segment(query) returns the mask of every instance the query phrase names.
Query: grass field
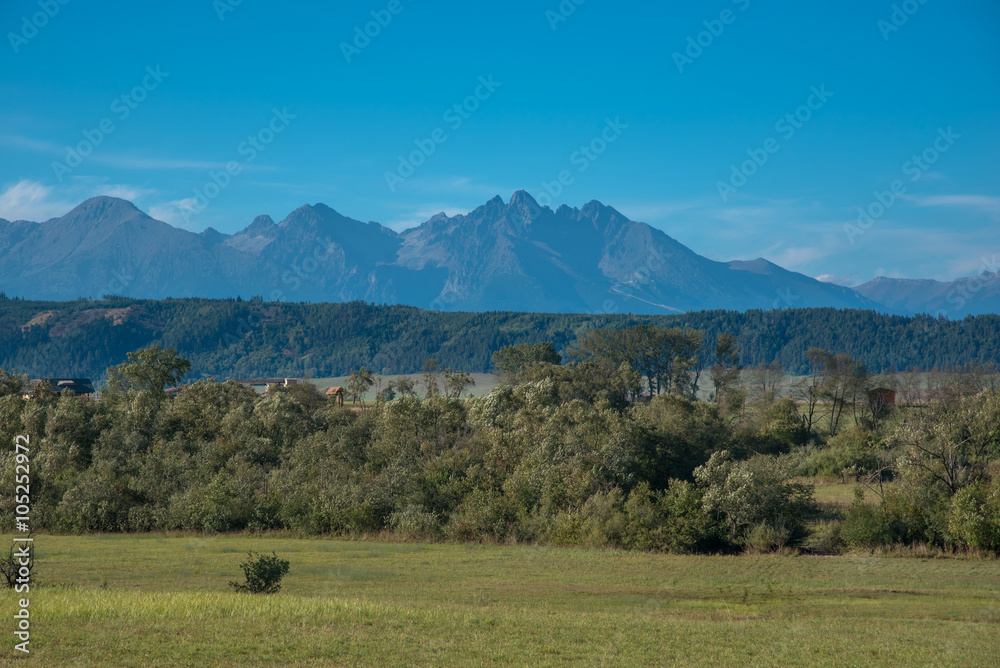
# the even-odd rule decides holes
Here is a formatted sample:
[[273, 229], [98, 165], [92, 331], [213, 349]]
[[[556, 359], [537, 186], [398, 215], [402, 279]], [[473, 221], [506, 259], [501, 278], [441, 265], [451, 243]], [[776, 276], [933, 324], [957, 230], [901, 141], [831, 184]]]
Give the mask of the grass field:
[[[499, 378], [492, 373], [469, 373], [475, 384], [467, 388], [463, 395], [482, 396], [489, 394], [499, 383]], [[330, 386], [346, 386], [349, 379], [348, 375], [339, 377], [309, 379], [310, 382], [316, 385], [318, 389], [325, 392]], [[382, 387], [392, 381], [404, 376], [408, 377], [417, 384], [417, 391], [422, 395], [424, 391], [422, 374], [389, 375], [381, 376], [383, 380]], [[374, 388], [363, 398], [367, 403], [375, 400], [375, 392]]]
[[[226, 665], [407, 665], [573, 664], [596, 665], [995, 665], [1000, 651], [1000, 562], [949, 559], [777, 556], [695, 557], [587, 550], [443, 544], [436, 545], [244, 536], [37, 536], [39, 586], [31, 591], [32, 655], [15, 658], [12, 620], [17, 594], [3, 590], [7, 646], [0, 651], [0, 665], [201, 666]], [[292, 563], [281, 592], [273, 596], [238, 595], [227, 587], [247, 549], [277, 553]]]

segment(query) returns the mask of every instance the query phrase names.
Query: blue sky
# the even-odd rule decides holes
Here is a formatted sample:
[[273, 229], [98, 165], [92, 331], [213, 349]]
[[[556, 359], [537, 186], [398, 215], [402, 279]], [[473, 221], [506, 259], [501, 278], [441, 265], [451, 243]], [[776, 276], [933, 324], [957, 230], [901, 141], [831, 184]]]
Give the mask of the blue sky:
[[882, 275], [947, 279], [978, 273], [1000, 260], [1000, 39], [1000, 8], [994, 0], [911, 0], [907, 2], [769, 3], [758, 0], [650, 3], [597, 0], [480, 3], [380, 0], [331, 3], [204, 0], [161, 3], [14, 0], [0, 5], [0, 218], [45, 220], [98, 193], [124, 196], [159, 219], [193, 230], [238, 231], [263, 212], [279, 220], [303, 203], [324, 202], [346, 215], [403, 229], [442, 211], [456, 214], [522, 187], [546, 202], [579, 206], [594, 198], [663, 230], [702, 255], [723, 260], [763, 257], [805, 274], [852, 285]]

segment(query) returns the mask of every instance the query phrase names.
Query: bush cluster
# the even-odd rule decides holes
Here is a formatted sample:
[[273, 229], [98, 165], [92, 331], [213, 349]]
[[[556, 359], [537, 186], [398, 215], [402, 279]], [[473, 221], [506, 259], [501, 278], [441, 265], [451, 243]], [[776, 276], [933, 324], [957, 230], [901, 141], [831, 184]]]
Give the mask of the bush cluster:
[[[32, 488], [37, 526], [58, 532], [227, 531], [283, 529], [307, 534], [361, 535], [392, 531], [403, 538], [602, 546], [682, 552], [731, 551], [758, 544], [795, 545], [803, 538], [808, 492], [786, 483], [786, 473], [777, 458], [721, 454], [735, 443], [734, 429], [712, 404], [666, 395], [623, 407], [599, 384], [616, 382], [584, 365], [564, 365], [532, 382], [503, 386], [478, 399], [404, 396], [361, 412], [318, 401], [300, 389], [260, 395], [236, 383], [195, 382], [171, 399], [153, 387], [106, 393], [98, 403], [61, 395], [27, 400], [13, 394], [0, 398], [0, 413], [10, 416], [11, 429], [30, 432], [35, 448]], [[2, 513], [11, 513], [10, 500], [3, 500]]]
[[[833, 436], [821, 434], [790, 399], [774, 399], [769, 368], [759, 368], [757, 399], [712, 403], [690, 399], [696, 371], [688, 365], [663, 365], [661, 382], [675, 393], [658, 395], [648, 378], [640, 384], [635, 369], [600, 357], [559, 365], [551, 350], [530, 348], [509, 363], [512, 380], [483, 397], [464, 399], [447, 392], [421, 399], [411, 392], [362, 408], [340, 407], [306, 384], [261, 395], [235, 382], [198, 381], [169, 398], [162, 387], [183, 374], [187, 364], [168, 351], [142, 351], [109, 372], [109, 389], [98, 402], [47, 393], [24, 400], [14, 383], [0, 383], [0, 429], [6, 434], [1, 452], [8, 488], [13, 488], [13, 434], [29, 433], [32, 444], [32, 505], [36, 527], [58, 532], [233, 531], [289, 530], [303, 534], [362, 535], [390, 532], [407, 539], [541, 543], [680, 552], [772, 551], [804, 545], [818, 513], [810, 486], [795, 477], [817, 475], [862, 480], [879, 492], [877, 503], [858, 498], [842, 519], [827, 517], [811, 544], [825, 548], [875, 549], [894, 544], [924, 544], [1000, 552], [1000, 392], [950, 392], [922, 409], [883, 415], [877, 421], [845, 403], [842, 383], [823, 422], [842, 426]], [[13, 498], [0, 498], [0, 521], [12, 522]], [[729, 385], [727, 397], [744, 396]]]

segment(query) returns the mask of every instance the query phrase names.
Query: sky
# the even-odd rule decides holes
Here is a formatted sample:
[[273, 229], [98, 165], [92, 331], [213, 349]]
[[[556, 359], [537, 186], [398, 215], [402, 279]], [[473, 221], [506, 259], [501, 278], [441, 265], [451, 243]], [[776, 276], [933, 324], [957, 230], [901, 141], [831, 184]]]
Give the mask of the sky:
[[782, 3], [747, 0], [660, 3], [598, 0], [482, 1], [370, 0], [333, 3], [249, 0], [179, 0], [169, 3], [66, 0], [6, 0], [0, 11], [0, 218], [42, 221], [63, 214], [88, 197], [104, 194], [126, 198], [158, 219], [199, 233], [209, 226], [229, 234], [244, 228], [260, 213], [279, 220], [303, 204], [323, 202], [346, 216], [405, 230], [442, 211], [453, 215], [524, 188], [544, 204], [581, 206], [594, 198], [663, 231], [702, 255], [718, 260], [766, 258], [794, 271], [851, 286], [881, 275], [946, 280], [996, 269], [1000, 256], [1000, 5], [994, 0], [845, 0], [835, 3]]

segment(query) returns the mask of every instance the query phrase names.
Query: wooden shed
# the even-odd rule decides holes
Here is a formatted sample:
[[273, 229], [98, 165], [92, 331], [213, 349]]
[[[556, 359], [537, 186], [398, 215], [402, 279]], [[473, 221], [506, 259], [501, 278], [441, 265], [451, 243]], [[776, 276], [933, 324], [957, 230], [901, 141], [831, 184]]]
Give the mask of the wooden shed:
[[883, 406], [894, 407], [896, 404], [896, 390], [889, 388], [880, 387], [872, 389], [868, 393], [868, 398], [870, 403], [876, 403]]
[[326, 397], [335, 397], [336, 399], [337, 405], [342, 407], [344, 404], [344, 391], [343, 387], [339, 386], [335, 386], [329, 388], [326, 392]]

